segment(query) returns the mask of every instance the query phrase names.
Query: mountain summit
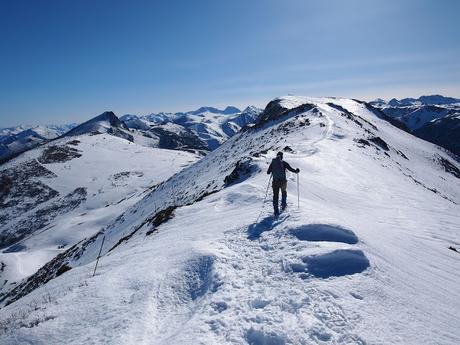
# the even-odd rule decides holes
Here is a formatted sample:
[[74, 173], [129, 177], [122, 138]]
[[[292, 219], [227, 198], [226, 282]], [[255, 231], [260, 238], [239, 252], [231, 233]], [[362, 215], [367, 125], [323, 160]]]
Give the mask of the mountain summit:
[[65, 134], [65, 136], [73, 136], [92, 133], [94, 134], [101, 133], [106, 133], [119, 134], [128, 129], [128, 128], [112, 111], [107, 111], [75, 127]]

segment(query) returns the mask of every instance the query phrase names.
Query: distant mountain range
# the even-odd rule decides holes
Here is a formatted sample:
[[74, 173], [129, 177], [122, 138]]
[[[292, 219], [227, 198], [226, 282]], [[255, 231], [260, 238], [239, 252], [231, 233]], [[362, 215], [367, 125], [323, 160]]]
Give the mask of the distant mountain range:
[[[62, 125], [20, 126], [0, 129], [0, 163], [8, 160], [25, 151], [62, 136], [72, 136], [84, 133], [108, 133], [148, 147], [182, 150], [198, 153], [204, 153], [214, 150], [244, 127], [255, 123], [262, 110], [252, 106], [241, 110], [233, 106], [228, 106], [224, 109], [206, 106], [191, 111], [174, 113], [168, 112], [152, 113], [148, 115], [128, 114], [118, 117], [112, 112], [106, 112], [79, 125], [75, 123]], [[439, 145], [460, 156], [460, 99], [438, 95], [430, 95], [417, 98], [392, 99], [388, 101], [381, 99], [377, 99], [368, 103], [372, 107], [378, 108], [390, 123], [423, 139]]]
[[371, 105], [378, 108], [389, 117], [404, 124], [408, 131], [417, 136], [423, 139], [434, 143], [445, 148], [460, 156], [460, 99], [438, 95], [432, 95], [430, 96], [422, 96], [418, 98], [393, 99], [386, 101], [380, 99], [370, 102]]
[[410, 106], [431, 105], [443, 105], [456, 104], [460, 104], [460, 99], [450, 97], [446, 97], [441, 95], [432, 95], [428, 96], [422, 96], [416, 99], [414, 98], [406, 98], [398, 100], [399, 99], [394, 98], [388, 101], [388, 102], [382, 99], [377, 99], [369, 103], [380, 106], [386, 106], [386, 105], [394, 107]]
[[211, 107], [202, 107], [194, 111], [173, 113], [155, 113], [145, 116], [129, 115], [125, 115], [119, 118], [130, 128], [144, 131], [146, 130], [155, 136], [167, 134], [170, 137], [168, 141], [175, 141], [174, 135], [180, 132], [182, 136], [186, 132], [190, 140], [201, 141], [202, 146], [210, 150], [214, 150], [221, 144], [239, 131], [243, 127], [254, 122], [263, 110], [252, 106], [248, 107], [242, 111], [235, 107], [229, 106], [222, 110]]
[[248, 107], [242, 111], [235, 107], [229, 106], [222, 110], [212, 107], [201, 107], [195, 111], [172, 113], [153, 113], [149, 115], [124, 115], [119, 118], [112, 112], [106, 112], [79, 125], [74, 123], [60, 126], [54, 125], [46, 125], [33, 127], [29, 126], [20, 126], [0, 129], [0, 163], [12, 158], [27, 150], [62, 136], [73, 136], [85, 133], [108, 133], [137, 143], [143, 146], [201, 152], [213, 150], [244, 127], [254, 122], [262, 110], [252, 106]]
[[35, 147], [47, 141], [58, 137], [76, 126], [76, 124], [69, 124], [65, 125], [48, 125], [42, 126], [42, 125], [33, 127], [31, 126], [20, 126], [0, 129], [0, 162], [15, 156], [27, 150]]

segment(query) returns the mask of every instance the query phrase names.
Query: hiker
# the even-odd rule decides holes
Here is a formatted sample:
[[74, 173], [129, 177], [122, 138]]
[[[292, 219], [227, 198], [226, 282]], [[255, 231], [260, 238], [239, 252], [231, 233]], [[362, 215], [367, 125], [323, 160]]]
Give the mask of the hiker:
[[273, 179], [272, 183], [273, 193], [273, 202], [274, 212], [275, 216], [279, 215], [279, 189], [281, 189], [282, 194], [281, 205], [281, 209], [284, 210], [287, 206], [286, 202], [287, 196], [287, 189], [286, 168], [290, 171], [295, 173], [299, 173], [301, 169], [293, 169], [287, 162], [283, 161], [283, 152], [278, 152], [276, 158], [273, 159], [268, 169], [267, 174], [272, 174]]

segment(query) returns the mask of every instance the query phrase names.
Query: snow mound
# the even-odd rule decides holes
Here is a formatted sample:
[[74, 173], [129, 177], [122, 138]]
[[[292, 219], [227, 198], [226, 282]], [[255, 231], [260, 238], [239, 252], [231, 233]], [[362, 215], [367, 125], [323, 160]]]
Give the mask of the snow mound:
[[298, 239], [304, 241], [320, 241], [337, 242], [341, 242], [351, 244], [355, 244], [359, 241], [357, 237], [351, 230], [345, 229], [340, 226], [331, 225], [327, 224], [309, 224], [291, 229], [290, 232], [293, 235]]
[[306, 269], [303, 271], [318, 278], [338, 277], [360, 273], [367, 269], [370, 265], [368, 260], [362, 251], [358, 250], [337, 250], [327, 254], [303, 257], [302, 261], [306, 264]]

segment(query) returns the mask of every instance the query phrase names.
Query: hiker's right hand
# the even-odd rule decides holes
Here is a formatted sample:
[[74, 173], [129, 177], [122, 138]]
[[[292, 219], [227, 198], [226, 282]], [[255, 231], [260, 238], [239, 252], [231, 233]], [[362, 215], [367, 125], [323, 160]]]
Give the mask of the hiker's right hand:
[[299, 173], [300, 171], [300, 169], [298, 167], [296, 170], [296, 173]]

